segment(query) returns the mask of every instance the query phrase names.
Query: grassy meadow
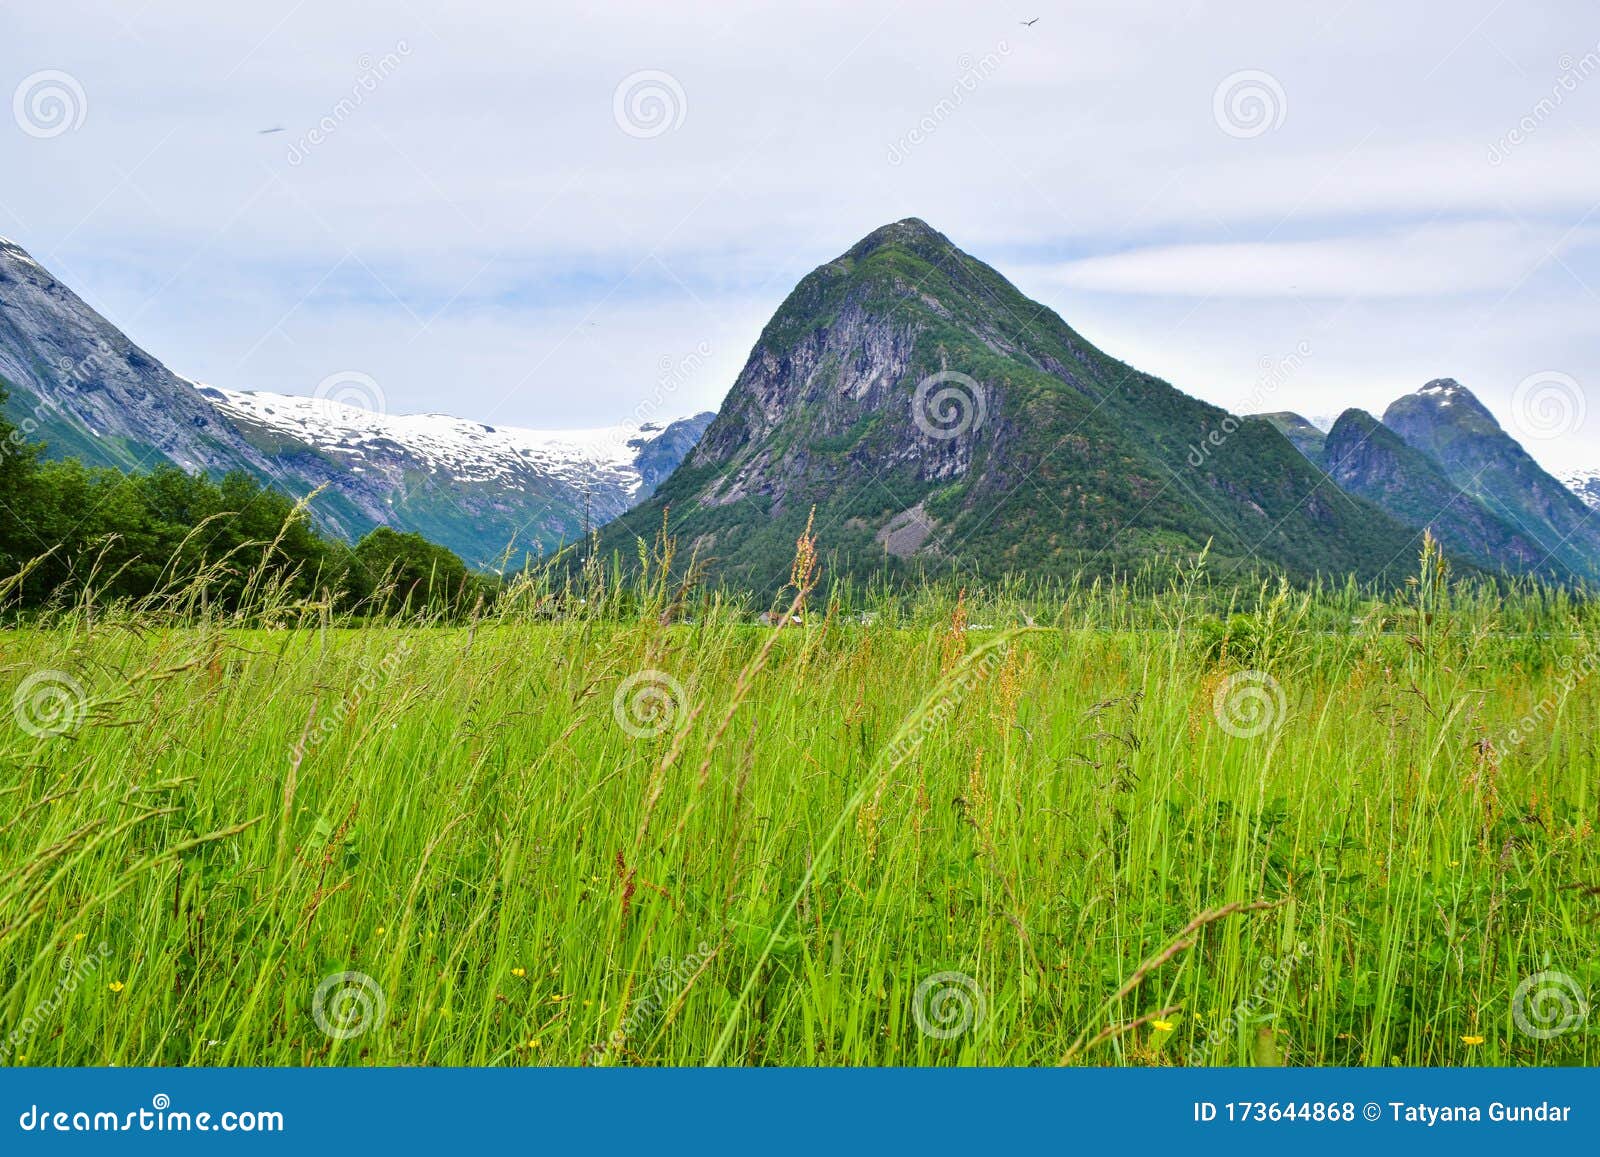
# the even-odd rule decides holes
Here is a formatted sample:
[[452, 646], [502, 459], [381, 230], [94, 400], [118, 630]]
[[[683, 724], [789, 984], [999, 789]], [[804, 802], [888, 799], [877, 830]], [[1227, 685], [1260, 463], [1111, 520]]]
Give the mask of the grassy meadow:
[[208, 611], [203, 602], [61, 606], [0, 633], [0, 761], [0, 1049], [9, 1065], [1539, 1065], [1600, 1063], [1588, 995], [1600, 990], [1600, 853], [1594, 832], [1600, 776], [1600, 614], [1557, 590], [1456, 587], [1429, 561], [1399, 594], [1267, 589], [1231, 608], [1197, 570], [1150, 592], [1119, 585], [809, 592], [799, 626], [763, 627], [740, 602], [615, 580], [581, 601], [531, 583], [486, 612], [449, 622], [400, 614], [353, 623], [314, 606], [266, 597], [247, 614]]

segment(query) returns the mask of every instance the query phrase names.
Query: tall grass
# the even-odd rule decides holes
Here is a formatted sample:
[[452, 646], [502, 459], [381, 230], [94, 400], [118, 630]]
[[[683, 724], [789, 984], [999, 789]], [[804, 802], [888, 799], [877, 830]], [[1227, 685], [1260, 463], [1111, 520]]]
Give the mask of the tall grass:
[[1578, 1064], [1600, 1059], [1583, 1001], [1596, 990], [1600, 863], [1595, 840], [1600, 624], [1592, 606], [1557, 589], [1460, 587], [1431, 554], [1408, 590], [1213, 591], [1201, 567], [1165, 582], [813, 590], [815, 555], [774, 609], [804, 626], [764, 628], [744, 601], [698, 584], [660, 543], [626, 572], [590, 563], [569, 580], [553, 568], [515, 578], [494, 607], [342, 619], [265, 578], [228, 611], [206, 598], [204, 575], [139, 604], [105, 605], [83, 593], [0, 635], [0, 690], [49, 674], [0, 725], [0, 1046], [9, 1064], [596, 1064]]

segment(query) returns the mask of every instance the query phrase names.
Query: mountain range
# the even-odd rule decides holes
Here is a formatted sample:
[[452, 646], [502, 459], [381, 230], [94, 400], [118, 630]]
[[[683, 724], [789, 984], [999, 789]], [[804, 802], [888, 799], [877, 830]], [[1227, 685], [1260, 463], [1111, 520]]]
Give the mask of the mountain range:
[[489, 567], [508, 553], [546, 552], [619, 514], [651, 493], [693, 446], [712, 414], [664, 422], [640, 421], [597, 430], [546, 431], [494, 426], [438, 415], [390, 416], [328, 399], [236, 392], [190, 382], [141, 349], [17, 245], [0, 237], [0, 382], [9, 394], [7, 413], [31, 438], [45, 442], [51, 454], [130, 471], [166, 463], [215, 476], [238, 469], [298, 496], [324, 486], [312, 508], [325, 527], [350, 540], [382, 525], [420, 533], [480, 567]]
[[681, 545], [731, 583], [761, 590], [783, 582], [796, 539], [811, 518], [835, 570], [857, 573], [947, 571], [971, 576], [1109, 574], [1156, 560], [1188, 560], [1207, 548], [1222, 574], [1397, 578], [1410, 572], [1425, 527], [1466, 568], [1592, 583], [1600, 574], [1600, 471], [1557, 481], [1535, 463], [1464, 386], [1444, 378], [1396, 401], [1380, 418], [1349, 409], [1326, 432], [1295, 413], [1235, 416], [1098, 350], [1055, 313], [914, 217], [882, 227], [802, 279], [766, 325], [717, 414], [583, 431], [524, 430], [436, 415], [390, 416], [324, 399], [221, 389], [180, 378], [147, 354], [13, 244], [0, 242], [0, 381], [10, 392], [9, 414], [56, 453], [127, 469], [162, 461], [213, 474], [240, 469], [298, 495], [323, 486], [313, 508], [327, 527], [352, 539], [379, 524], [420, 532], [482, 567], [510, 551], [547, 550], [603, 523], [602, 546], [628, 556], [667, 519]]
[[691, 455], [653, 496], [607, 528], [613, 544], [657, 526], [664, 512], [693, 551], [748, 586], [767, 589], [783, 581], [792, 544], [813, 511], [839, 567], [951, 569], [970, 574], [1109, 572], [1161, 557], [1190, 558], [1208, 544], [1221, 571], [1392, 577], [1410, 569], [1424, 527], [1472, 568], [1590, 579], [1600, 570], [1600, 542], [1581, 502], [1531, 461], [1461, 386], [1437, 382], [1390, 408], [1383, 423], [1353, 411], [1326, 434], [1296, 414], [1236, 417], [1096, 349], [1054, 313], [918, 219], [883, 226], [802, 280], [763, 331], [720, 411]]
[[1348, 492], [1362, 496], [1411, 527], [1431, 529], [1446, 549], [1486, 570], [1537, 573], [1557, 581], [1594, 580], [1600, 573], [1600, 519], [1594, 512], [1600, 495], [1595, 472], [1583, 472], [1561, 482], [1538, 465], [1468, 389], [1452, 379], [1437, 379], [1390, 404], [1380, 420], [1357, 408], [1343, 412], [1325, 435], [1296, 413], [1278, 413], [1269, 418], [1308, 457]]

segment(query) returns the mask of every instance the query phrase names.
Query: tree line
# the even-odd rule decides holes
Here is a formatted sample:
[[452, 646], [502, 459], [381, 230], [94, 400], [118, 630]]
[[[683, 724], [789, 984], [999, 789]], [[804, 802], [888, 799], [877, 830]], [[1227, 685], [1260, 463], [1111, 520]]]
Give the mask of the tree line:
[[353, 545], [319, 531], [304, 504], [239, 471], [214, 479], [165, 464], [143, 474], [90, 466], [74, 459], [52, 460], [3, 414], [7, 393], [0, 384], [0, 584], [10, 603], [36, 607], [91, 594], [98, 598], [138, 599], [202, 587], [205, 600], [230, 609], [266, 587], [299, 600], [325, 599], [336, 611], [465, 611], [492, 597], [498, 580], [472, 572], [456, 554], [417, 535], [379, 526]]

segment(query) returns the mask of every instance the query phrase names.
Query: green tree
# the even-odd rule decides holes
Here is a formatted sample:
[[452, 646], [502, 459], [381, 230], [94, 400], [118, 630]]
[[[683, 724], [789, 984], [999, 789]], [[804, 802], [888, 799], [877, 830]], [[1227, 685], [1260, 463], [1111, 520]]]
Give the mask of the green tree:
[[461, 559], [446, 548], [433, 544], [415, 532], [402, 533], [387, 527], [378, 527], [364, 537], [354, 549], [355, 559], [366, 580], [382, 593], [382, 609], [387, 612], [402, 610], [470, 610], [479, 598], [489, 594], [489, 582], [471, 574]]

